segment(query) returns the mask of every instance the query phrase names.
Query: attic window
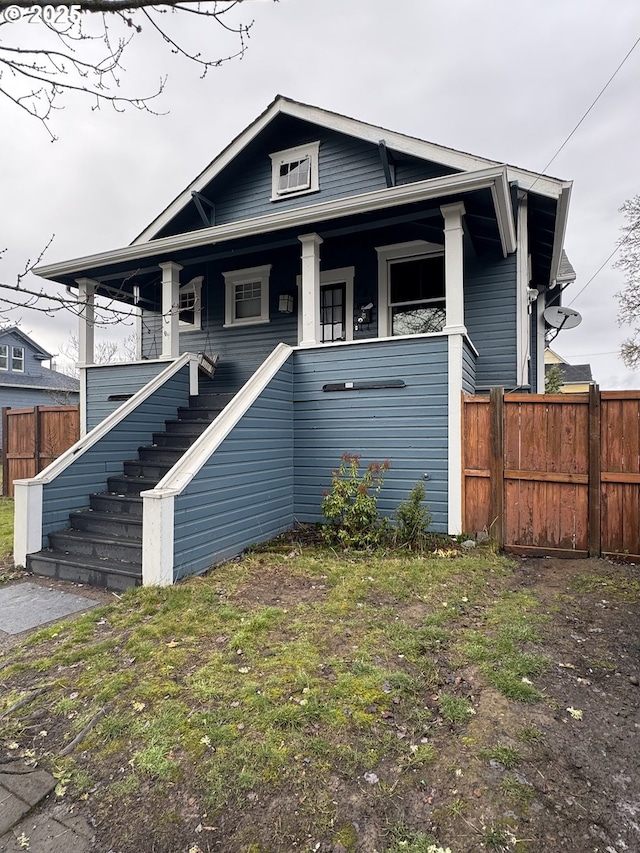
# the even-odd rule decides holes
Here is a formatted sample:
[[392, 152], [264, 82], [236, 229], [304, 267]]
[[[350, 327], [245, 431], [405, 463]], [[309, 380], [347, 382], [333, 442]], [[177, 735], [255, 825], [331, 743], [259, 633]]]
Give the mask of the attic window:
[[275, 201], [293, 195], [301, 195], [319, 190], [318, 164], [319, 142], [315, 142], [270, 154], [272, 164], [272, 195], [271, 200]]
[[2, 344], [0, 347], [0, 370], [8, 370], [8, 345]]

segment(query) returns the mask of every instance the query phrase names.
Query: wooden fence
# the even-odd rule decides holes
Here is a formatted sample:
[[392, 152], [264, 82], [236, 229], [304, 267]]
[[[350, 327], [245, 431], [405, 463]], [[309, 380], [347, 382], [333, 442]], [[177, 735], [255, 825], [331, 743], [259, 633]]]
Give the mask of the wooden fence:
[[466, 531], [488, 530], [503, 548], [518, 553], [580, 557], [611, 554], [640, 560], [640, 391], [600, 391], [594, 386], [588, 394], [556, 395], [503, 394], [502, 389], [494, 389], [490, 396], [463, 397], [463, 523]]
[[2, 408], [3, 468], [2, 495], [13, 496], [13, 480], [34, 477], [79, 439], [79, 406], [37, 406], [30, 408]]

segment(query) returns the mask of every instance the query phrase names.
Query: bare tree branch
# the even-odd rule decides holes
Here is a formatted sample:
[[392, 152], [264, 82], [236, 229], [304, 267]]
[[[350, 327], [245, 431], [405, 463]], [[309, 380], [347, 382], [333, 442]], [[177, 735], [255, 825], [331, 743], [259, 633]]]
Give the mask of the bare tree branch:
[[[210, 68], [216, 68], [229, 61], [242, 58], [247, 49], [252, 20], [246, 23], [232, 20], [231, 13], [247, 0], [168, 0], [158, 3], [151, 0], [88, 0], [78, 3], [47, 3], [30, 0], [0, 1], [0, 95], [41, 123], [54, 141], [56, 137], [50, 125], [54, 110], [62, 108], [64, 94], [89, 96], [92, 110], [108, 104], [119, 112], [129, 107], [158, 114], [152, 103], [164, 92], [167, 76], [164, 62], [157, 87], [149, 93], [125, 92], [123, 56], [140, 37], [148, 39], [159, 36], [168, 47], [170, 53], [196, 65], [204, 78]], [[205, 55], [203, 50], [184, 43], [179, 24], [184, 15], [196, 15], [219, 30], [226, 40], [232, 37], [236, 48], [216, 55]], [[190, 37], [206, 39], [207, 51], [213, 42], [212, 32], [191, 27]]]

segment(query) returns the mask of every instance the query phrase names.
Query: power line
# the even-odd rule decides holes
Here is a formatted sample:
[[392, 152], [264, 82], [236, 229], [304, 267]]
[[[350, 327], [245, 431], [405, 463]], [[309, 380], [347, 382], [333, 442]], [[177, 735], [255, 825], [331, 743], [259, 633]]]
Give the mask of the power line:
[[607, 258], [581, 289], [576, 293], [568, 304], [569, 308], [575, 301], [593, 281], [599, 274], [614, 256], [629, 240], [633, 234], [637, 231], [640, 226], [640, 224], [637, 224], [632, 227], [622, 240], [620, 240], [614, 249]]
[[[640, 42], [640, 36], [627, 53], [609, 79], [576, 125], [541, 171], [538, 177], [543, 175], [551, 164], [557, 157], [590, 113], [635, 49]], [[538, 179], [537, 177], [532, 186], [533, 187]]]

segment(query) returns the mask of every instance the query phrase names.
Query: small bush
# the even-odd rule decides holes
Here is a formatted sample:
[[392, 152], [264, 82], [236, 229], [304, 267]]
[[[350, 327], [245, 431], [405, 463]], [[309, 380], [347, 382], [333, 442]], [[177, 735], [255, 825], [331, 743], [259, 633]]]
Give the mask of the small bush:
[[343, 548], [364, 549], [374, 548], [383, 544], [388, 537], [389, 528], [387, 519], [380, 516], [377, 505], [377, 499], [382, 487], [385, 473], [390, 467], [389, 462], [371, 462], [363, 472], [360, 471], [360, 455], [346, 453], [342, 456], [339, 468], [333, 471], [330, 491], [325, 493], [322, 503], [322, 511], [329, 524], [323, 527], [323, 538], [329, 545], [337, 545]]
[[432, 519], [429, 507], [424, 503], [426, 494], [425, 484], [419, 481], [413, 488], [409, 494], [407, 501], [402, 502], [398, 507], [395, 514], [396, 527], [395, 532], [395, 540], [398, 545], [415, 549], [423, 549], [427, 535], [427, 530], [431, 523]]

